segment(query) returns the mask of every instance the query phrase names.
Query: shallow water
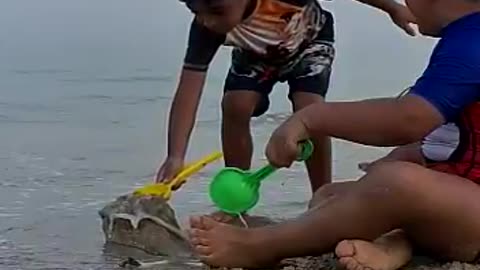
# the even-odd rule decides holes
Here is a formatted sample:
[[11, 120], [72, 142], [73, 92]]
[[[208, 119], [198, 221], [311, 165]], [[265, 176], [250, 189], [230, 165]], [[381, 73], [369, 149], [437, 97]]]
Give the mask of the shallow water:
[[[165, 152], [165, 121], [183, 51], [190, 16], [177, 1], [76, 0], [2, 1], [0, 12], [0, 269], [117, 269], [118, 261], [124, 258], [104, 247], [98, 211], [105, 203], [149, 181], [155, 168]], [[408, 38], [390, 24], [387, 17], [359, 5], [337, 1], [325, 5], [335, 11], [337, 19], [337, 58], [329, 99], [350, 99], [393, 95], [410, 84], [425, 65], [425, 58], [431, 50], [432, 40]], [[192, 138], [189, 156], [192, 160], [219, 148], [219, 102], [223, 77], [228, 66], [228, 50], [224, 49], [215, 59], [199, 114], [199, 122]], [[290, 170], [283, 170], [266, 182], [262, 190], [262, 200], [255, 213], [276, 216], [293, 216], [303, 211], [309, 195], [305, 172], [299, 164]], [[195, 177], [179, 192], [175, 194], [172, 203], [182, 221], [189, 215], [213, 211], [205, 192], [209, 177], [222, 164], [216, 163]], [[255, 166], [261, 166], [263, 146], [273, 128], [287, 116], [290, 106], [285, 97], [285, 86], [279, 86], [272, 96], [273, 104], [269, 115], [257, 120], [253, 124], [256, 142]], [[337, 180], [359, 176], [355, 163], [378, 156], [385, 151], [336, 141], [334, 151], [334, 169]], [[367, 28], [360, 23], [370, 23]]]

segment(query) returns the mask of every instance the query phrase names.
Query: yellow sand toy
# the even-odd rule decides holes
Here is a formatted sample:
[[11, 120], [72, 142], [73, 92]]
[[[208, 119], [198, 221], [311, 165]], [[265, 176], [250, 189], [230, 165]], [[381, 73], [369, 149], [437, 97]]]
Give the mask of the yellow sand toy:
[[134, 195], [143, 196], [160, 196], [169, 201], [172, 193], [172, 187], [177, 186], [187, 181], [187, 178], [201, 170], [205, 166], [223, 157], [223, 154], [220, 152], [215, 152], [197, 161], [187, 165], [173, 180], [168, 183], [157, 183], [149, 184], [145, 186], [134, 191]]

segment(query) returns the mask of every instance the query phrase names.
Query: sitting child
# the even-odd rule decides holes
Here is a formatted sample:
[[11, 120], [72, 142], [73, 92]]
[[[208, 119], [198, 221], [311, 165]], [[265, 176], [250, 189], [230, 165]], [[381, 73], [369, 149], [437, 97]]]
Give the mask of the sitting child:
[[297, 112], [273, 133], [267, 146], [266, 155], [272, 165], [279, 167], [289, 167], [295, 159], [298, 142], [311, 137], [328, 136], [374, 146], [407, 146], [394, 151], [389, 158], [406, 161], [378, 162], [368, 168], [366, 174], [358, 181], [325, 185], [315, 192], [315, 202], [306, 213], [290, 221], [271, 226], [249, 229], [237, 228], [216, 221], [206, 216], [192, 218], [190, 236], [192, 245], [202, 260], [211, 265], [235, 267], [259, 267], [273, 264], [282, 258], [318, 255], [334, 250], [341, 264], [349, 270], [396, 270], [411, 260], [412, 246], [437, 259], [467, 262], [475, 262], [480, 254], [480, 31], [480, 0], [407, 0], [407, 4], [416, 18], [421, 34], [441, 38], [432, 54], [427, 68], [408, 94], [400, 98], [373, 99], [351, 102], [322, 102], [311, 105]]

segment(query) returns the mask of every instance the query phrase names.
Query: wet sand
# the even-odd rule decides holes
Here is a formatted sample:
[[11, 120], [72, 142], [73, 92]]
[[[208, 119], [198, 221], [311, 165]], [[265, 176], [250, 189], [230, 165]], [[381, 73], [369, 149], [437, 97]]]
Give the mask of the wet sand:
[[[429, 258], [421, 257], [414, 257], [409, 264], [402, 268], [404, 270], [475, 270], [480, 269], [480, 264], [472, 264], [456, 262], [443, 263], [439, 263]], [[316, 270], [327, 269], [337, 269], [334, 257], [332, 254], [327, 254], [323, 256], [315, 259], [317, 267], [311, 268], [306, 267], [304, 268], [284, 268], [285, 270], [289, 269], [293, 270], [294, 269]]]
[[[256, 269], [259, 270], [341, 270], [341, 268], [336, 266], [336, 261], [333, 254], [329, 253], [319, 257], [314, 257], [298, 258], [285, 260], [279, 265], [277, 267], [265, 269]], [[411, 262], [399, 270], [476, 270], [480, 269], [480, 264], [473, 264], [457, 262], [439, 263], [429, 258], [421, 257], [414, 257]], [[179, 262], [181, 263], [161, 263], [155, 266], [155, 265], [143, 267], [140, 269], [161, 270], [172, 269], [195, 270], [249, 270], [236, 268], [234, 269], [222, 268], [214, 268], [203, 265], [202, 266], [197, 263], [188, 264]]]
[[[456, 262], [440, 263], [433, 260], [429, 258], [423, 257], [414, 257], [409, 264], [402, 268], [404, 270], [475, 270], [480, 269], [480, 264], [472, 264]], [[319, 262], [317, 262], [317, 268], [310, 268], [312, 270], [328, 269], [337, 269], [335, 262], [334, 256], [331, 254], [327, 254], [321, 257], [315, 259]], [[290, 268], [291, 269], [301, 269], [299, 268]], [[285, 270], [290, 269], [285, 267]], [[302, 269], [310, 269], [308, 268], [301, 268]]]
[[[267, 270], [334, 270], [341, 269], [336, 265], [336, 261], [333, 254], [325, 254], [324, 256], [318, 257], [313, 257], [287, 260], [285, 261], [287, 265], [272, 269], [264, 269]], [[472, 264], [456, 262], [443, 263], [439, 263], [432, 260], [428, 258], [422, 257], [414, 257], [410, 263], [401, 269], [404, 270], [475, 270], [480, 269], [480, 264]], [[211, 268], [206, 267], [203, 269], [210, 270]]]

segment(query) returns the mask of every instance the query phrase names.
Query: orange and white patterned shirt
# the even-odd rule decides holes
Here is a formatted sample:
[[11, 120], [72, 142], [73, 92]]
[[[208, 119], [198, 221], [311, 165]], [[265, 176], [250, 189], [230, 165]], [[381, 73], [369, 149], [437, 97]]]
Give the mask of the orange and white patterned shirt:
[[251, 52], [265, 59], [279, 58], [288, 60], [302, 49], [302, 45], [307, 44], [315, 39], [324, 26], [326, 18], [324, 11], [316, 0], [256, 0], [256, 5], [251, 13], [239, 24], [226, 34], [219, 34], [210, 30], [194, 19], [191, 25], [187, 51], [185, 59], [185, 68], [197, 70], [206, 70], [216, 52], [221, 45], [230, 46]]

